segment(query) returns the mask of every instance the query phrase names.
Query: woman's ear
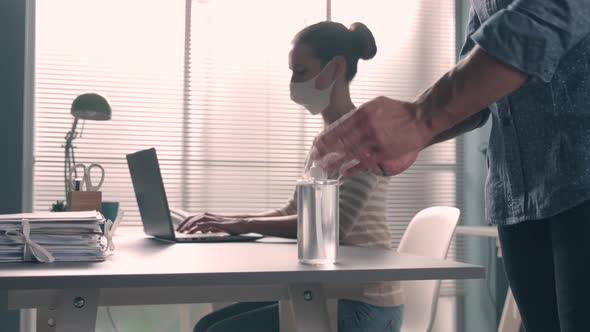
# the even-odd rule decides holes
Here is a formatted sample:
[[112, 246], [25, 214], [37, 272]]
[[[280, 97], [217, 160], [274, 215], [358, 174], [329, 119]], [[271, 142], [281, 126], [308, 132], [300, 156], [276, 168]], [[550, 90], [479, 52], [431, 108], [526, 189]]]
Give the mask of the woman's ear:
[[347, 62], [345, 57], [341, 55], [340, 55], [333, 57], [333, 62], [335, 67], [334, 72], [334, 80], [342, 78], [344, 78], [346, 74]]
[[323, 90], [327, 88], [332, 84], [338, 80], [345, 77], [346, 69], [346, 59], [342, 56], [334, 56], [329, 62], [323, 69], [316, 82], [316, 88]]

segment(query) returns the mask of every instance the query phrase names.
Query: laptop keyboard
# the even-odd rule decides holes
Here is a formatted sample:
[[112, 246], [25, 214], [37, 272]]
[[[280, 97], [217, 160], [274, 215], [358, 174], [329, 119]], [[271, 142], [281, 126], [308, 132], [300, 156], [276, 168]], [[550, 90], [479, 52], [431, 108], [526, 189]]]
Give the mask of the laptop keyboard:
[[189, 238], [209, 237], [219, 237], [228, 236], [229, 234], [224, 232], [208, 233], [194, 233], [190, 234], [188, 233], [174, 232], [176, 233], [176, 237]]

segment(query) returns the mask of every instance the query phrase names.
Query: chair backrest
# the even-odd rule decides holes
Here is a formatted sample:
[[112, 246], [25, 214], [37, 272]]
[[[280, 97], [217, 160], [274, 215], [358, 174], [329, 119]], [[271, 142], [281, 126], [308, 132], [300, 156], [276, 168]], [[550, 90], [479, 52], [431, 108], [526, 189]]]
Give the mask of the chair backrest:
[[[459, 209], [452, 207], [429, 207], [416, 214], [409, 224], [402, 238], [397, 250], [398, 252], [442, 259], [446, 257], [460, 214]], [[431, 328], [434, 321], [439, 294], [440, 280], [426, 280], [424, 281], [403, 281], [402, 285], [406, 300], [404, 304], [404, 315], [402, 327], [402, 331], [428, 332]]]

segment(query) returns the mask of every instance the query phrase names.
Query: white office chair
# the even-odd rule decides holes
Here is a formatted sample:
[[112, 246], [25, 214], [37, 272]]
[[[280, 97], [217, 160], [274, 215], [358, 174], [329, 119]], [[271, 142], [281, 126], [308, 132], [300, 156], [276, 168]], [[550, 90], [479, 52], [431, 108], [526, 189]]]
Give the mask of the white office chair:
[[[398, 247], [398, 252], [442, 259], [446, 258], [449, 246], [459, 219], [460, 211], [453, 207], [430, 207], [421, 211], [414, 216], [407, 228]], [[402, 287], [405, 294], [404, 315], [401, 332], [429, 332], [433, 324], [436, 312], [440, 286], [440, 280], [427, 280], [423, 281], [402, 281]]]

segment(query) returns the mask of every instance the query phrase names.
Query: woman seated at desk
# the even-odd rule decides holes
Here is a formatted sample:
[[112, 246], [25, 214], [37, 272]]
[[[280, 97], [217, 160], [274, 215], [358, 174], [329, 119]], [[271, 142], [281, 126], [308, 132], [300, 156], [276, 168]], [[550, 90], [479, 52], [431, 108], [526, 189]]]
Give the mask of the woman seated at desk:
[[[349, 29], [339, 23], [325, 21], [307, 27], [296, 35], [290, 55], [290, 67], [292, 74], [290, 87], [292, 100], [303, 106], [312, 114], [321, 114], [327, 126], [355, 108], [350, 96], [349, 84], [356, 74], [359, 59], [369, 60], [376, 55], [375, 37], [363, 23], [355, 23]], [[386, 216], [386, 196], [387, 178], [364, 172], [344, 179], [340, 189], [340, 243], [354, 246], [391, 248], [391, 239]], [[400, 331], [403, 310], [401, 285], [397, 282], [379, 282], [361, 285], [357, 297], [338, 300], [338, 332], [358, 331]], [[297, 200], [295, 196], [282, 208], [264, 213], [227, 216], [207, 213], [190, 217], [178, 226], [179, 231], [191, 233], [199, 231], [224, 231], [235, 234], [254, 232], [269, 236], [297, 238]], [[195, 327], [195, 332], [246, 331], [279, 331], [278, 302], [250, 302], [235, 304], [211, 313], [199, 321]]]

